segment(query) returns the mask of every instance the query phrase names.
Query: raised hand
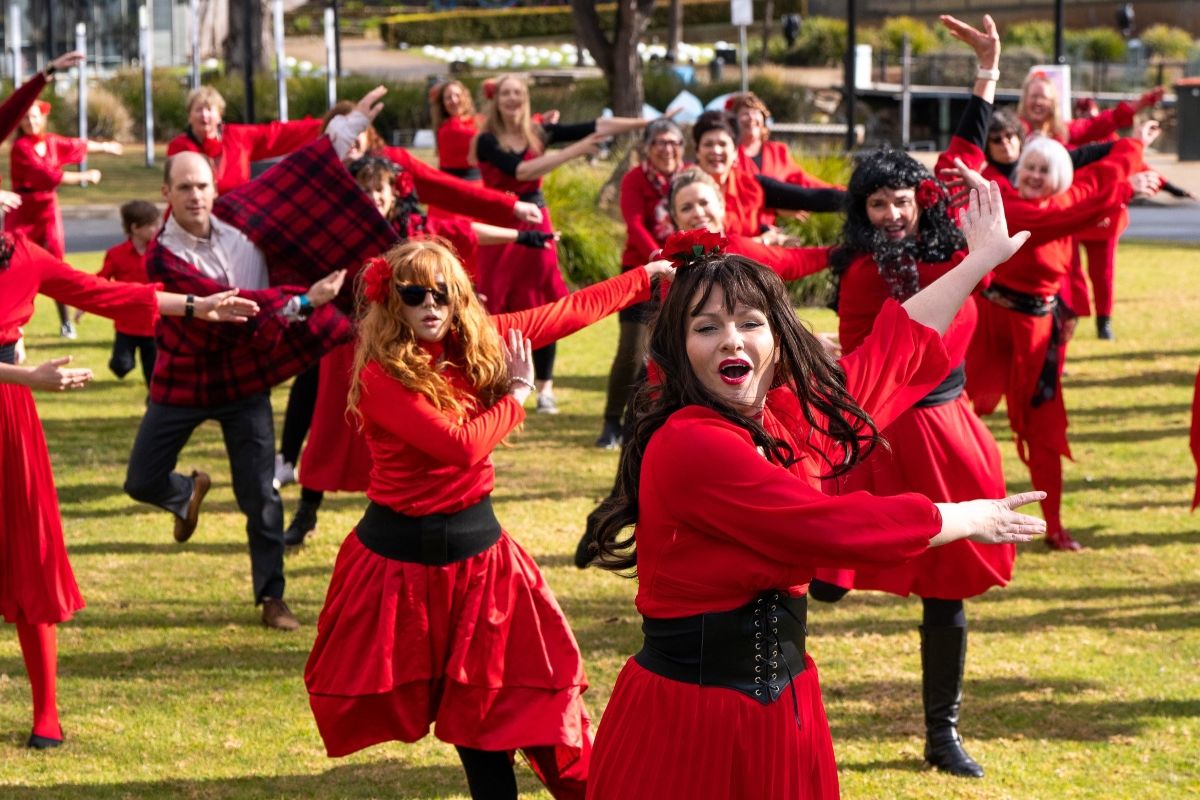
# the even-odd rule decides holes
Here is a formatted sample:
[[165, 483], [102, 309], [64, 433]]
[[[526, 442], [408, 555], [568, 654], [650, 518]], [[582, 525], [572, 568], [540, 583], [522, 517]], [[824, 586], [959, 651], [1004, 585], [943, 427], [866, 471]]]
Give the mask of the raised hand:
[[347, 272], [343, 269], [332, 272], [311, 285], [306, 293], [313, 307], [319, 307], [333, 300], [341, 289]]
[[1007, 261], [1031, 237], [1028, 230], [1009, 236], [999, 185], [994, 181], [989, 181], [985, 190], [973, 187], [970, 194], [970, 201], [961, 221], [962, 230], [970, 253], [977, 254], [994, 267]]
[[671, 261], [664, 259], [660, 259], [647, 263], [644, 267], [651, 279], [658, 277], [668, 281], [673, 280], [676, 271]]
[[26, 384], [30, 389], [44, 391], [61, 391], [83, 388], [93, 377], [92, 370], [83, 368], [63, 368], [72, 361], [72, 356], [64, 356], [47, 361], [31, 369], [27, 373]]
[[355, 109], [365, 115], [368, 119], [373, 121], [383, 108], [381, 100], [383, 96], [387, 93], [387, 87], [380, 85], [366, 93], [356, 104]]
[[1142, 94], [1139, 99], [1136, 106], [1137, 110], [1141, 110], [1155, 106], [1162, 98], [1165, 92], [1164, 88], [1160, 86], [1149, 90]]
[[1044, 520], [1014, 511], [1020, 507], [1046, 498], [1045, 492], [1036, 491], [1017, 494], [997, 500], [978, 500], [955, 503], [937, 503], [942, 516], [942, 531], [932, 540], [930, 544], [942, 544], [965, 538], [982, 544], [1009, 544], [1029, 541], [1045, 533], [1046, 527]]
[[602, 134], [597, 132], [589, 135], [570, 146], [573, 148], [572, 155], [575, 157], [584, 156], [591, 157], [598, 154], [603, 143], [612, 137], [607, 134]]
[[68, 69], [82, 64], [86, 61], [86, 57], [84, 53], [80, 51], [71, 51], [56, 58], [49, 63], [57, 71], [64, 71]]
[[224, 322], [243, 323], [252, 318], [259, 312], [259, 306], [255, 301], [237, 296], [239, 290], [235, 288], [196, 299], [194, 305], [195, 318], [211, 322]]
[[510, 328], [506, 341], [501, 340], [511, 383], [509, 392], [519, 403], [523, 403], [534, 390], [534, 370], [532, 342], [519, 330]]
[[996, 25], [990, 15], [984, 15], [982, 31], [950, 15], [943, 15], [938, 18], [953, 37], [965, 43], [975, 51], [980, 66], [986, 69], [998, 69], [1000, 52], [1000, 39]]
[[531, 224], [540, 224], [543, 218], [543, 214], [540, 208], [536, 204], [524, 201], [517, 201], [513, 207], [513, 216], [519, 221]]

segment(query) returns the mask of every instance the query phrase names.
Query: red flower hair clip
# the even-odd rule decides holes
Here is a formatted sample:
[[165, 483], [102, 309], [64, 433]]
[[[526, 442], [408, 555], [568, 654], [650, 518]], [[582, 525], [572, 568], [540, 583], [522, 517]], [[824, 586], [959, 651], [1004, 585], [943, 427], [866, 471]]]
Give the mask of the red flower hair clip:
[[363, 293], [368, 301], [380, 304], [385, 304], [392, 288], [392, 266], [385, 257], [377, 256], [366, 260], [362, 269]]
[[406, 170], [402, 169], [396, 175], [394, 186], [394, 190], [397, 198], [406, 198], [413, 194], [416, 190], [415, 183], [412, 174]]
[[483, 94], [486, 100], [490, 101], [494, 99], [495, 94], [498, 81], [494, 78], [488, 78], [481, 84]]
[[726, 98], [724, 105], [724, 110], [728, 112], [732, 111], [739, 100], [741, 95], [735, 93]]
[[915, 197], [918, 207], [922, 209], [927, 209], [935, 205], [946, 198], [946, 194], [942, 185], [935, 180], [931, 179], [924, 179], [918, 186], [915, 193]]
[[703, 229], [674, 232], [667, 240], [662, 250], [663, 257], [667, 258], [678, 268], [683, 268], [724, 251], [729, 242], [723, 235]]

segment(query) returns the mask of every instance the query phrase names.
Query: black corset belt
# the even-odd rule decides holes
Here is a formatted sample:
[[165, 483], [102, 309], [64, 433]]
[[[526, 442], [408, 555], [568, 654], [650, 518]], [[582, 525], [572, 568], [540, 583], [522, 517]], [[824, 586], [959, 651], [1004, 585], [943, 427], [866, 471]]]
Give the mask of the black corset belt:
[[921, 408], [934, 407], [947, 404], [955, 400], [963, 393], [965, 386], [965, 364], [960, 364], [948, 374], [946, 379], [923, 398], [914, 404], [914, 407]]
[[498, 541], [502, 529], [494, 514], [489, 496], [473, 505], [454, 514], [434, 514], [418, 517], [406, 516], [372, 501], [356, 528], [356, 534], [363, 545], [376, 554], [393, 560], [435, 566], [441, 566], [465, 560], [486, 550]]
[[10, 342], [12, 343], [0, 344], [0, 363], [14, 365], [16, 362], [16, 342]]
[[481, 171], [476, 167], [457, 168], [453, 167], [442, 167], [441, 171], [461, 179], [469, 181], [477, 181], [481, 180]]
[[764, 593], [746, 605], [732, 610], [671, 619], [643, 618], [644, 646], [633, 658], [643, 668], [669, 679], [706, 686], [719, 686], [737, 691], [764, 705], [773, 703], [806, 667], [805, 650], [807, 600], [805, 596], [791, 597], [782, 591], [775, 590]]
[[532, 203], [536, 205], [540, 208], [546, 208], [546, 201], [543, 193], [539, 190], [529, 192], [518, 195], [521, 201]]

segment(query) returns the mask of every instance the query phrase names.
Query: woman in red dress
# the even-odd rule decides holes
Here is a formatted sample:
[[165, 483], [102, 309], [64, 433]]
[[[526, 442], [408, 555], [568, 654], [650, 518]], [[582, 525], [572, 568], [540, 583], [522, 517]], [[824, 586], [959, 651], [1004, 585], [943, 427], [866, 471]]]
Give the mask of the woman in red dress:
[[436, 135], [439, 169], [464, 180], [478, 183], [482, 181], [478, 166], [472, 163], [470, 156], [472, 143], [477, 133], [477, 114], [469, 92], [459, 80], [449, 80], [436, 84], [429, 93], [432, 122]]
[[361, 320], [349, 406], [362, 423], [371, 454], [370, 507], [339, 552], [305, 674], [312, 710], [329, 756], [341, 756], [387, 740], [415, 742], [430, 733], [458, 748], [473, 797], [517, 797], [511, 754], [521, 748], [555, 798], [582, 797], [591, 739], [581, 695], [586, 686], [580, 653], [565, 618], [534, 562], [498, 524], [489, 503], [495, 475], [490, 452], [524, 420], [523, 402], [533, 389], [531, 348], [565, 336], [628, 304], [648, 298], [651, 275], [669, 275], [665, 261], [629, 272], [541, 307], [488, 318], [459, 260], [445, 246], [426, 240], [401, 244], [365, 266], [361, 285], [365, 313]]
[[16, 625], [33, 695], [33, 727], [27, 746], [38, 749], [57, 747], [63, 740], [56, 700], [57, 660], [56, 627], [84, 606], [67, 557], [53, 478], [44, 436], [30, 389], [57, 391], [81, 388], [92, 378], [91, 370], [67, 368], [70, 358], [56, 358], [32, 368], [15, 366], [14, 351], [20, 328], [31, 318], [37, 293], [128, 325], [146, 324], [161, 314], [211, 320], [239, 320], [258, 312], [254, 302], [235, 297], [236, 289], [200, 299], [156, 291], [155, 285], [114, 282], [79, 272], [19, 234], [0, 234], [0, 617]]
[[203, 153], [212, 161], [218, 193], [224, 194], [251, 180], [251, 162], [285, 156], [316, 139], [323, 131], [323, 120], [310, 118], [286, 122], [275, 121], [259, 124], [225, 124], [223, 120], [226, 104], [219, 91], [210, 86], [201, 86], [188, 93], [187, 102], [188, 128], [168, 143], [167, 156], [186, 151]]
[[[543, 220], [524, 227], [550, 232], [554, 231], [541, 189], [541, 179], [552, 170], [578, 157], [594, 155], [605, 138], [645, 128], [646, 119], [611, 117], [572, 125], [533, 122], [527, 86], [521, 77], [506, 74], [496, 81], [494, 100], [489, 104], [480, 132], [472, 146], [472, 161], [478, 163], [485, 186], [511, 192], [543, 209]], [[492, 313], [522, 310], [563, 297], [567, 290], [558, 266], [557, 249], [538, 251], [508, 246], [480, 254], [487, 263], [479, 289]], [[536, 352], [537, 410], [541, 413], [558, 413], [553, 391], [554, 344]], [[556, 143], [569, 143], [561, 149], [549, 149]]]
[[[30, 105], [20, 123], [20, 131], [10, 151], [11, 179], [14, 191], [21, 196], [22, 203], [6, 215], [3, 225], [6, 231], [23, 234], [58, 258], [62, 258], [65, 252], [65, 239], [61, 212], [58, 205], [57, 190], [59, 185], [82, 185], [98, 183], [101, 179], [101, 170], [64, 171], [63, 166], [82, 162], [88, 153], [100, 152], [120, 155], [123, 149], [118, 142], [104, 142], [60, 136], [46, 131], [50, 103], [39, 100]], [[58, 302], [61, 335], [72, 340], [76, 334], [68, 307]]]
[[940, 382], [950, 367], [940, 337], [980, 277], [1018, 248], [1025, 236], [1008, 237], [997, 189], [967, 212], [966, 232], [973, 252], [937, 282], [901, 305], [888, 300], [861, 348], [836, 364], [797, 320], [782, 283], [773, 272], [742, 256], [702, 255], [680, 269], [651, 333], [650, 356], [664, 379], [641, 394], [633, 445], [623, 449], [620, 495], [610, 502], [600, 530], [601, 564], [616, 569], [638, 568], [637, 606], [643, 617], [645, 645], [622, 669], [600, 727], [587, 791], [590, 798], [727, 797], [838, 798], [837, 772], [815, 666], [804, 650], [805, 586], [816, 567], [882, 565], [911, 559], [931, 546], [967, 538], [989, 543], [1025, 542], [1043, 523], [1010, 510], [1037, 497], [1036, 493], [1006, 499], [937, 504], [915, 493], [880, 498], [861, 491], [835, 498], [820, 492], [822, 476], [847, 472], [878, 441], [878, 426], [886, 426]]

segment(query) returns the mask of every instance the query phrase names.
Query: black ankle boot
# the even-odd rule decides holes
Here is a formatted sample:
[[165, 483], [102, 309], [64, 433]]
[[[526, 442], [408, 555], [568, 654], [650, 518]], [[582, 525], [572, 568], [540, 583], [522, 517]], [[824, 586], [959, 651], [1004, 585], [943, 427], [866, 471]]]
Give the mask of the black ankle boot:
[[958, 728], [966, 650], [966, 627], [954, 627], [920, 626], [922, 671], [922, 690], [926, 731], [925, 759], [927, 764], [941, 771], [960, 777], [984, 777], [983, 768], [964, 751]]
[[1107, 316], [1097, 316], [1096, 321], [1097, 335], [1100, 340], [1115, 340], [1115, 336], [1112, 325], [1111, 317]]
[[301, 499], [298, 509], [284, 535], [284, 542], [286, 547], [294, 547], [302, 545], [307, 535], [315, 529], [317, 522], [317, 512], [319, 508], [319, 503]]

